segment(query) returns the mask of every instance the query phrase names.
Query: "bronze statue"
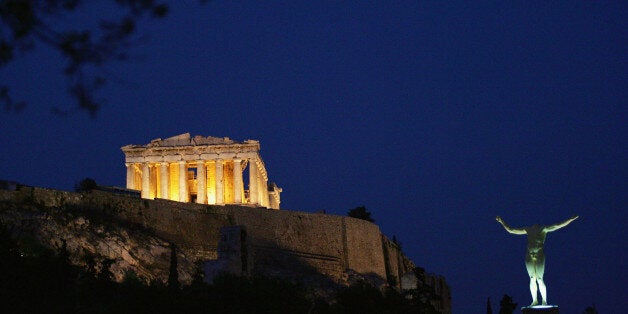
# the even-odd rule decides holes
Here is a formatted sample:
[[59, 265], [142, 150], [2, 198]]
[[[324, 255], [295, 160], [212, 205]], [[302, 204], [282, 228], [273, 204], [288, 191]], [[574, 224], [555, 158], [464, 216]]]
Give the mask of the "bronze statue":
[[545, 263], [545, 258], [543, 250], [543, 246], [548, 232], [555, 231], [566, 226], [579, 217], [575, 215], [563, 222], [553, 225], [547, 226], [543, 226], [536, 224], [528, 227], [520, 228], [512, 228], [505, 223], [498, 215], [495, 219], [510, 233], [520, 235], [527, 234], [528, 238], [527, 250], [525, 262], [530, 279], [530, 291], [532, 295], [532, 302], [531, 306], [539, 305], [537, 293], [537, 289], [541, 294], [543, 305], [547, 305], [547, 297], [546, 286], [543, 280]]

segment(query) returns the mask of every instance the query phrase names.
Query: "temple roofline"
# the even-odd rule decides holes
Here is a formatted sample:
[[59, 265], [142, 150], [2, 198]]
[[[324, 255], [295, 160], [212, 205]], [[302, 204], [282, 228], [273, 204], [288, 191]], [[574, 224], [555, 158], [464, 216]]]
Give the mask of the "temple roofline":
[[259, 146], [259, 141], [249, 139], [242, 142], [238, 142], [233, 140], [228, 137], [221, 137], [206, 136], [208, 137], [197, 135], [191, 138], [190, 133], [185, 133], [164, 139], [158, 138], [151, 140], [150, 143], [141, 145], [135, 144], [124, 145], [121, 150], [130, 150], [134, 148], [142, 149], [164, 147], [164, 148], [173, 147], [186, 147], [209, 146], [214, 146], [253, 145]]

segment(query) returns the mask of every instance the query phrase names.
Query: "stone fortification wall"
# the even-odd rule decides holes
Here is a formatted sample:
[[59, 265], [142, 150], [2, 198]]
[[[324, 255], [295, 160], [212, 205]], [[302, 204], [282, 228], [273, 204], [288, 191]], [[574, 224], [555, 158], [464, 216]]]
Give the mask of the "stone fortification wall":
[[18, 185], [17, 190], [0, 190], [0, 201], [11, 201], [17, 203], [23, 203], [36, 202], [36, 203], [46, 207], [63, 207], [66, 203], [73, 204], [80, 202], [83, 198], [81, 194], [70, 192], [50, 189], [38, 188]]
[[414, 263], [402, 253], [398, 245], [384, 236], [382, 234], [382, 244], [386, 271], [389, 284], [401, 289], [401, 280], [403, 276], [411, 272], [415, 267]]
[[292, 211], [274, 211], [265, 209], [239, 206], [218, 206], [184, 203], [158, 199], [150, 200], [98, 191], [83, 194], [38, 188], [23, 187], [18, 191], [0, 191], [0, 199], [27, 199], [46, 206], [60, 208], [74, 206], [80, 210], [93, 211], [116, 217], [127, 222], [139, 224], [153, 231], [158, 236], [174, 244], [191, 260], [217, 260], [222, 227], [245, 226], [247, 245], [251, 250], [244, 253], [251, 262], [253, 273], [302, 277], [306, 275], [322, 275], [335, 284], [347, 284], [357, 279], [366, 279], [377, 284], [387, 283], [393, 275], [397, 285], [402, 275], [410, 271], [415, 266], [400, 251], [398, 247], [382, 235], [377, 225], [363, 220], [348, 217]]
[[365, 220], [347, 217], [343, 217], [344, 227], [346, 235], [346, 247], [347, 269], [382, 280], [381, 284], [385, 284], [387, 276], [385, 266], [385, 261], [381, 243], [382, 236], [378, 226]]
[[234, 224], [245, 226], [249, 237], [254, 263], [254, 270], [268, 275], [308, 273], [316, 272], [337, 279], [341, 279], [345, 269], [343, 255], [342, 228], [341, 217], [336, 216], [287, 211], [269, 211], [264, 209], [234, 208], [230, 210]]

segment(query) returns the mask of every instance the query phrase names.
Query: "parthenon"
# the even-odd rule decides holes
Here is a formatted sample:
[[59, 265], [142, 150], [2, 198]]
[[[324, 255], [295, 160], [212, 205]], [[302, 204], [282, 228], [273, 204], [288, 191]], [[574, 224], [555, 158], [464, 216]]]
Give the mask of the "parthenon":
[[[259, 153], [260, 147], [259, 141], [251, 140], [236, 142], [226, 137], [222, 138], [198, 136], [191, 137], [189, 132], [165, 139], [158, 138], [145, 145], [126, 145], [121, 148], [125, 155], [126, 175], [126, 185], [128, 189], [139, 190], [142, 198], [149, 199], [160, 198], [183, 202], [193, 202], [203, 204], [238, 204], [279, 209], [281, 188], [269, 181], [267, 171]], [[244, 189], [246, 182], [248, 180], [248, 190]], [[244, 175], [248, 170], [248, 178]]]

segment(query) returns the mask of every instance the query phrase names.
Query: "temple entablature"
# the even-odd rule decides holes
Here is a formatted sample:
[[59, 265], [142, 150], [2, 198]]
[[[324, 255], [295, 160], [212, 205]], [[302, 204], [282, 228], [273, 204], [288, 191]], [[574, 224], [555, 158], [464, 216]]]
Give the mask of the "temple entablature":
[[[265, 165], [259, 153], [260, 147], [259, 141], [253, 140], [238, 142], [226, 138], [195, 136], [191, 138], [189, 132], [165, 139], [155, 139], [145, 145], [126, 145], [121, 148], [125, 155], [125, 164], [127, 168], [127, 188], [141, 191], [141, 197], [149, 199], [160, 198], [184, 202], [194, 202], [204, 204], [239, 204], [279, 209], [281, 188], [269, 181]], [[243, 188], [248, 184], [248, 190]]]

